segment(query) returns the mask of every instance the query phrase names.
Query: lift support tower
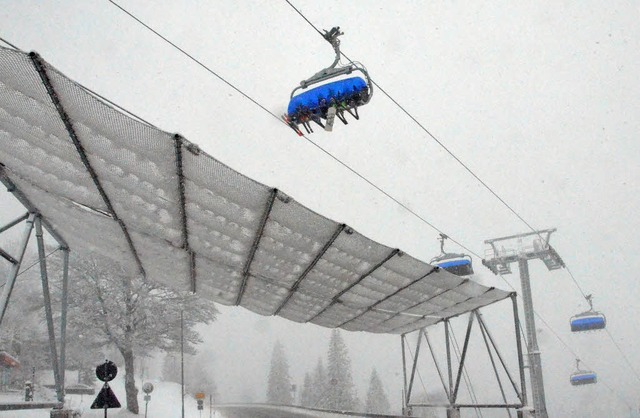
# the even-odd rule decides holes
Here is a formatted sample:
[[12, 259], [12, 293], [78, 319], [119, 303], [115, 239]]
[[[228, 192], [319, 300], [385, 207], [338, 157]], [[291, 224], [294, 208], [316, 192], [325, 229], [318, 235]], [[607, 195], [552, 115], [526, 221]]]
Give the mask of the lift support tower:
[[[528, 345], [529, 366], [534, 412], [534, 416], [538, 418], [548, 418], [546, 407], [541, 360], [537, 339], [528, 265], [528, 260], [541, 259], [549, 270], [556, 270], [564, 267], [564, 263], [559, 255], [549, 244], [550, 235], [557, 230], [554, 228], [487, 240], [484, 244], [489, 244], [490, 248], [483, 264], [495, 274], [511, 274], [511, 263], [518, 263], [520, 276]], [[505, 248], [506, 241], [517, 241], [517, 248]]]

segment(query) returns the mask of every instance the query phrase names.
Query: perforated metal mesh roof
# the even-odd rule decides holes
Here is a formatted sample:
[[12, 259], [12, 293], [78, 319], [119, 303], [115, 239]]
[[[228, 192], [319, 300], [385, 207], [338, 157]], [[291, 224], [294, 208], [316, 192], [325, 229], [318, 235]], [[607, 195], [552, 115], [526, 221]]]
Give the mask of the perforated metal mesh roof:
[[278, 315], [296, 322], [310, 322], [326, 327], [378, 333], [406, 333], [508, 297], [509, 293], [464, 279], [371, 240], [348, 227], [313, 212], [285, 194], [245, 177], [203, 152], [191, 142], [149, 126], [116, 110], [92, 95], [37, 56], [0, 47], [0, 178], [10, 188], [16, 187], [23, 201], [41, 213], [47, 224], [77, 253], [99, 253], [123, 265], [132, 274], [143, 274], [149, 279], [180, 289], [189, 289], [220, 304], [242, 306], [261, 315]]

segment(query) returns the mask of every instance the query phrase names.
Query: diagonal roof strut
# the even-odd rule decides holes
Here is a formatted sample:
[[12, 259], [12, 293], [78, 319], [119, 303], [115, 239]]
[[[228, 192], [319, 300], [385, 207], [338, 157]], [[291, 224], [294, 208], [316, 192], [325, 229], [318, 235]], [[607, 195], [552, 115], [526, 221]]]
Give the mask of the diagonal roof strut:
[[301, 282], [305, 279], [308, 274], [315, 266], [328, 250], [341, 233], [346, 227], [346, 224], [341, 224], [336, 230], [328, 241], [319, 252], [314, 259], [291, 287], [288, 294], [284, 300], [276, 310], [273, 315], [278, 315], [280, 312], [288, 302], [298, 288]]
[[124, 222], [119, 218], [96, 173], [88, 159], [86, 152], [73, 126], [72, 122], [61, 103], [48, 75], [46, 67], [41, 57], [35, 52], [30, 52], [29, 56], [45, 87], [80, 157], [84, 165], [91, 177], [109, 211], [121, 228], [124, 234], [130, 249], [135, 259], [139, 269], [140, 274], [145, 275], [145, 271], [127, 228]]
[[401, 250], [395, 249], [383, 259], [383, 260], [374, 266], [368, 271], [359, 278], [353, 283], [334, 296], [328, 305], [324, 307], [321, 311], [316, 314], [311, 318], [306, 321], [310, 322], [312, 321], [322, 314], [337, 302], [338, 302], [339, 298], [354, 287], [365, 279], [382, 266], [390, 259], [396, 255], [401, 254]]
[[253, 244], [251, 248], [243, 270], [242, 279], [236, 300], [235, 305], [240, 305], [245, 292], [250, 273], [250, 268], [254, 258], [265, 228], [268, 219], [278, 193], [278, 188], [273, 188], [267, 200], [266, 207], [256, 234]]
[[357, 319], [369, 312], [375, 309], [375, 307], [382, 303], [418, 282], [427, 277], [433, 273], [438, 271], [441, 269], [438, 267], [433, 267], [431, 270], [422, 276], [410, 282], [406, 285], [401, 287], [396, 291], [392, 293], [386, 297], [380, 300], [369, 306], [366, 310], [359, 314], [349, 319], [338, 326], [338, 327], [342, 327], [348, 323]]
[[186, 191], [184, 182], [185, 180], [183, 169], [182, 147], [184, 139], [180, 134], [173, 135], [175, 150], [176, 171], [178, 183], [179, 207], [181, 219], [182, 235], [182, 247], [187, 253], [189, 257], [189, 273], [191, 292], [196, 293], [196, 279], [195, 256], [195, 252], [190, 248], [189, 239], [189, 234], [187, 221], [186, 204]]

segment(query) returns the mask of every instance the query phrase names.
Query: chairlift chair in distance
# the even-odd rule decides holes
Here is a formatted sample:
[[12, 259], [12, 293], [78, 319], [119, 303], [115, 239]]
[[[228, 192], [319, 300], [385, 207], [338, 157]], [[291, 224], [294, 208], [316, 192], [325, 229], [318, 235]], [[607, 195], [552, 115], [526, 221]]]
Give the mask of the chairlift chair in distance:
[[[327, 131], [331, 131], [336, 116], [343, 124], [349, 123], [345, 117], [347, 113], [359, 120], [358, 107], [368, 104], [373, 92], [372, 83], [366, 68], [358, 63], [352, 62], [344, 66], [337, 66], [340, 60], [340, 43], [338, 36], [343, 34], [337, 26], [328, 31], [324, 31], [324, 38], [333, 46], [336, 56], [333, 63], [329, 66], [303, 81], [292, 91], [286, 114], [281, 117], [299, 136], [303, 135], [300, 125], [305, 129], [308, 134], [313, 132], [311, 122], [315, 123]], [[364, 78], [358, 76], [333, 80], [338, 77], [351, 74], [355, 71], [361, 72]], [[334, 81], [306, 90], [308, 87], [330, 80]], [[294, 96], [299, 88], [305, 91]]]
[[441, 254], [431, 259], [430, 263], [447, 271], [458, 276], [468, 276], [474, 273], [472, 265], [472, 261], [470, 256], [465, 254], [451, 253], [446, 253], [444, 249], [444, 241], [449, 237], [446, 235], [441, 233], [439, 238], [441, 246]]
[[579, 386], [584, 385], [593, 384], [597, 383], [597, 374], [592, 371], [588, 371], [580, 369], [580, 359], [576, 359], [576, 371], [570, 375], [570, 381], [571, 385], [575, 386]]
[[589, 304], [590, 308], [589, 310], [573, 316], [570, 320], [571, 332], [578, 332], [603, 329], [606, 327], [606, 316], [600, 312], [593, 310], [592, 295], [590, 294], [584, 297]]

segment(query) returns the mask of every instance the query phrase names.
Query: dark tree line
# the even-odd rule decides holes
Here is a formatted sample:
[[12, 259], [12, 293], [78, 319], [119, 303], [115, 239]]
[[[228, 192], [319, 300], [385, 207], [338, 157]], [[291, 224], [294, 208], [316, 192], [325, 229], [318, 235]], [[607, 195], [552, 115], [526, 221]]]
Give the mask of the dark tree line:
[[[358, 399], [351, 371], [351, 362], [348, 350], [339, 330], [333, 330], [329, 343], [326, 366], [323, 359], [319, 358], [312, 371], [306, 372], [300, 393], [299, 402], [302, 406], [332, 410], [357, 411], [362, 409], [366, 412], [382, 414], [389, 413], [390, 407], [382, 381], [374, 367], [370, 377], [365, 406]], [[281, 343], [277, 342], [274, 347], [268, 381], [267, 394], [267, 402], [278, 404], [293, 404], [292, 382], [289, 373], [289, 366]]]

